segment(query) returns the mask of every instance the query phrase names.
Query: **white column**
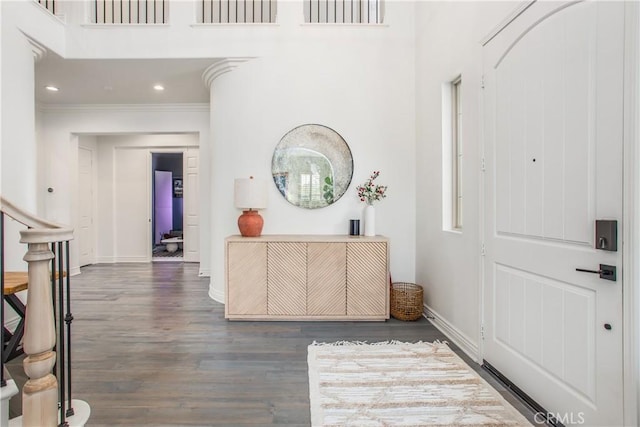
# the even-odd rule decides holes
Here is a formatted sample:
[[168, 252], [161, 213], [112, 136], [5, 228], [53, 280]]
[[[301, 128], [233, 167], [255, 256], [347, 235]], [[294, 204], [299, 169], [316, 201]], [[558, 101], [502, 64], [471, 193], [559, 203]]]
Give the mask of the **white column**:
[[220, 198], [216, 196], [221, 194], [221, 185], [226, 185], [216, 180], [216, 171], [224, 160], [218, 158], [219, 151], [218, 147], [222, 142], [216, 140], [214, 127], [216, 110], [213, 82], [220, 76], [235, 69], [239, 65], [252, 58], [228, 58], [216, 62], [205, 70], [202, 77], [210, 92], [210, 142], [211, 190], [211, 232], [210, 237], [212, 242], [211, 247], [211, 269], [209, 291], [209, 296], [217, 302], [224, 303], [225, 298], [224, 291], [224, 244], [223, 246], [225, 225], [221, 215], [217, 214], [220, 208], [216, 204], [220, 203]]

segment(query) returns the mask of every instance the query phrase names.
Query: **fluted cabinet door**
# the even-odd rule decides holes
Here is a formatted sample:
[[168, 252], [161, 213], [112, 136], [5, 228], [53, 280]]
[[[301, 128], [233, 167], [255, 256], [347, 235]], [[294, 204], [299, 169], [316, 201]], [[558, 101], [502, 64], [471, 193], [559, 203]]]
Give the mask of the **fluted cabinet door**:
[[388, 306], [387, 299], [388, 292], [387, 271], [387, 244], [383, 242], [357, 242], [359, 243], [347, 243], [347, 316], [372, 316], [386, 314]]
[[227, 248], [227, 303], [226, 308], [227, 314], [236, 315], [252, 314], [257, 315], [267, 315], [267, 243], [259, 242], [229, 242]]
[[308, 258], [307, 265], [307, 314], [316, 316], [346, 315], [346, 243], [339, 243], [323, 242], [319, 243], [309, 243], [307, 249]]
[[306, 315], [306, 242], [268, 242], [268, 260], [267, 264], [268, 274], [268, 315]]

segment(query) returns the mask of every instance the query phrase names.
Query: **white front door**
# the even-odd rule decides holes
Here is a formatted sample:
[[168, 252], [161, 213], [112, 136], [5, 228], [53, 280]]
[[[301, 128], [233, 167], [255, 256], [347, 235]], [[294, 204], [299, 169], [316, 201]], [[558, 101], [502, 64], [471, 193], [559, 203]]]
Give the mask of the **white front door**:
[[78, 153], [79, 175], [78, 179], [79, 191], [79, 222], [78, 237], [79, 243], [79, 266], [83, 266], [94, 263], [94, 245], [93, 212], [93, 150], [83, 147], [78, 147]]
[[[618, 234], [622, 235], [623, 62], [624, 8], [623, 2], [538, 2], [534, 3], [484, 46], [485, 182], [485, 250], [483, 308], [483, 358], [566, 425], [577, 424], [607, 426], [623, 424], [621, 241], [614, 252], [595, 249], [595, 219], [616, 219]], [[600, 263], [617, 267], [618, 281], [603, 280], [596, 274], [576, 271], [576, 267], [598, 271]]]

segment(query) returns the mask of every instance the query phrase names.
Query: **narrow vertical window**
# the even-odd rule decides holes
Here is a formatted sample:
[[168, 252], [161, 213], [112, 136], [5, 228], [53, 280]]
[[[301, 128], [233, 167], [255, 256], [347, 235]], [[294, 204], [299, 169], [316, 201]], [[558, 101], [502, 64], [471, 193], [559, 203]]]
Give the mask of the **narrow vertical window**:
[[462, 178], [462, 162], [463, 158], [462, 143], [462, 122], [461, 99], [462, 79], [458, 76], [451, 84], [451, 145], [452, 155], [451, 157], [452, 163], [451, 167], [452, 173], [451, 179], [452, 185], [451, 191], [452, 195], [452, 207], [451, 211], [452, 215], [451, 223], [453, 229], [461, 229], [463, 225], [462, 217], [463, 209]]

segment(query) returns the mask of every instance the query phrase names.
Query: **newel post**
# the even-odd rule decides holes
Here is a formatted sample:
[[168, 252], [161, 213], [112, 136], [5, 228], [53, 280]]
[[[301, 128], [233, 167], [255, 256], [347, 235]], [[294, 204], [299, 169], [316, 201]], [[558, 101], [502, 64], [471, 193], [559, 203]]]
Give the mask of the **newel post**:
[[29, 378], [22, 390], [23, 408], [22, 426], [27, 427], [54, 427], [58, 425], [58, 394], [57, 379], [52, 373], [56, 360], [56, 354], [53, 350], [56, 344], [56, 333], [51, 284], [50, 263], [54, 256], [49, 247], [49, 242], [57, 240], [56, 230], [28, 229], [21, 232], [21, 243], [28, 243], [28, 250], [24, 258], [28, 265], [28, 280], [29, 284], [25, 318], [25, 331], [23, 339], [23, 349], [27, 356], [24, 360], [23, 367], [26, 374]]
[[47, 243], [31, 243], [24, 259], [28, 264], [28, 273], [29, 287], [27, 299], [25, 321], [25, 334], [23, 340], [23, 348], [27, 356], [24, 360], [23, 365], [25, 372], [29, 379], [25, 384], [22, 391], [23, 407], [23, 426], [57, 426], [58, 414], [58, 394], [57, 379], [52, 373], [56, 358], [56, 354], [53, 350], [56, 343], [55, 323], [52, 302], [51, 285], [49, 269], [50, 261], [54, 256]]

